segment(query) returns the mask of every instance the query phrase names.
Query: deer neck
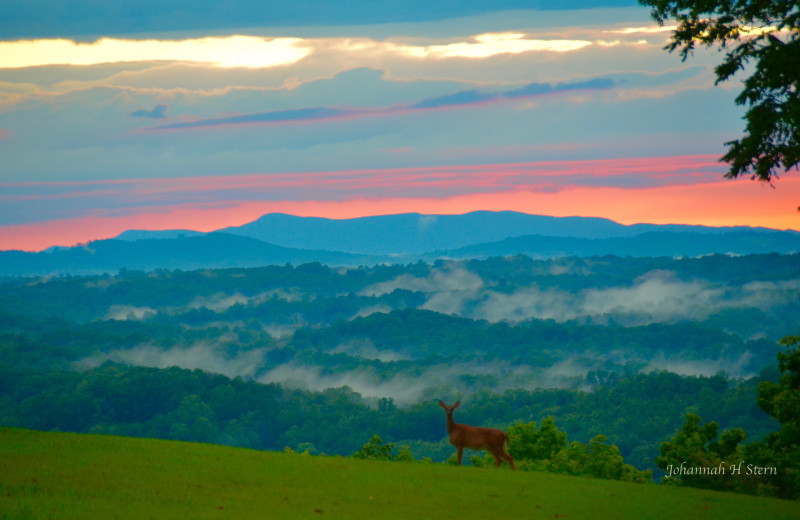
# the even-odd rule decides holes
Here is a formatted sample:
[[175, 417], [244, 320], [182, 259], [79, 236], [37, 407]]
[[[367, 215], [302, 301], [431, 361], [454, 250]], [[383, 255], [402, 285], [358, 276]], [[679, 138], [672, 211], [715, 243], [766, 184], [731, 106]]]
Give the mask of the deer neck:
[[452, 414], [448, 414], [447, 417], [447, 429], [448, 433], [452, 433], [456, 428], [456, 423], [454, 422]]

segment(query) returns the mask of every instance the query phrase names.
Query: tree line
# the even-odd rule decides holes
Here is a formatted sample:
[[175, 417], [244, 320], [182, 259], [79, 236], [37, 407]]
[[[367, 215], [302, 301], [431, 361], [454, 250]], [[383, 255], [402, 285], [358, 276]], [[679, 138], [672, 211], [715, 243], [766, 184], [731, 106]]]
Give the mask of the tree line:
[[[714, 421], [703, 424], [700, 416], [693, 412], [686, 413], [686, 422], [670, 439], [660, 443], [660, 454], [654, 462], [666, 475], [661, 481], [666, 484], [794, 499], [800, 499], [800, 336], [787, 336], [780, 341], [786, 350], [778, 354], [778, 368], [780, 375], [777, 381], [766, 380], [759, 383], [757, 401], [760, 408], [779, 422], [779, 428], [754, 442], [744, 443], [748, 436], [743, 428], [735, 427], [721, 431], [718, 423]], [[517, 421], [508, 428], [509, 452], [515, 459], [517, 469], [546, 471], [563, 474], [637, 482], [652, 482], [652, 469], [642, 471], [625, 462], [618, 447], [608, 443], [608, 437], [602, 434], [594, 436], [587, 444], [577, 441], [567, 442], [567, 433], [557, 428], [553, 416], [549, 416], [540, 423]], [[407, 445], [394, 454], [395, 445], [375, 435], [354, 454], [355, 458], [407, 462], [416, 460]], [[468, 459], [473, 466], [485, 468], [494, 467], [494, 460], [489, 454], [472, 456]], [[456, 464], [455, 452], [446, 462]]]
[[397, 407], [391, 398], [366, 399], [348, 387], [331, 388], [318, 392], [293, 389], [276, 384], [262, 384], [196, 370], [137, 367], [110, 363], [82, 372], [44, 368], [22, 368], [0, 365], [0, 425], [37, 429], [111, 434], [219, 443], [265, 450], [295, 449], [303, 444], [313, 448], [313, 452], [346, 455], [355, 452], [365, 441], [365, 431], [392, 442], [406, 442], [417, 457], [428, 457], [441, 462], [451, 453], [445, 438], [445, 420], [436, 402], [440, 398], [465, 402], [459, 419], [469, 424], [506, 427], [518, 421], [535, 423], [552, 415], [571, 439], [585, 443], [599, 435], [607, 436], [633, 466], [657, 470], [653, 463], [660, 442], [679, 427], [681, 418], [689, 411], [716, 416], [725, 427], [744, 426], [755, 440], [776, 429], [776, 422], [756, 406], [758, 385], [775, 371], [745, 380], [733, 380], [722, 374], [710, 377], [687, 377], [665, 372], [629, 375], [614, 379], [595, 378], [593, 391], [561, 389], [509, 390], [502, 393], [484, 391], [463, 395], [450, 388], [433, 387], [425, 391], [427, 395], [411, 406]]

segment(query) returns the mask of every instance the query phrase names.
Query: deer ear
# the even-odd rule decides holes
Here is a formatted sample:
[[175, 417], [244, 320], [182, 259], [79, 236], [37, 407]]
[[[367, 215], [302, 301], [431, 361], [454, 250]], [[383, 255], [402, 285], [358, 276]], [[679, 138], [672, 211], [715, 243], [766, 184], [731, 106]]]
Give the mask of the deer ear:
[[446, 407], [445, 403], [441, 400], [439, 400], [439, 406], [443, 408], [447, 408]]
[[458, 408], [460, 405], [460, 401], [456, 401], [456, 402], [453, 406], [453, 408]]

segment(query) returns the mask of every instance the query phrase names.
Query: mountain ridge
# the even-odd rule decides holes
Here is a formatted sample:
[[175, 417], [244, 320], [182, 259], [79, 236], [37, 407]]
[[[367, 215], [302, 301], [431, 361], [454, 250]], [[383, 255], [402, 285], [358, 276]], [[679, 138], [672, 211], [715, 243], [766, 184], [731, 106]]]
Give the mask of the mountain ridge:
[[186, 230], [145, 231], [129, 229], [112, 239], [100, 240], [73, 247], [53, 247], [42, 252], [0, 251], [0, 276], [80, 275], [116, 272], [124, 268], [134, 270], [226, 268], [254, 267], [273, 264], [319, 263], [350, 267], [383, 263], [404, 263], [450, 258], [462, 259], [522, 255], [538, 258], [565, 256], [699, 256], [713, 254], [793, 253], [800, 251], [800, 232], [742, 227], [713, 228], [700, 226], [643, 224], [623, 225], [607, 219], [579, 217], [551, 217], [511, 212], [480, 211], [459, 215], [426, 215], [415, 213], [339, 220], [271, 213], [240, 227], [231, 227], [208, 233]]
[[583, 238], [602, 238], [629, 237], [652, 231], [689, 232], [708, 234], [724, 234], [735, 230], [774, 231], [766, 228], [754, 228], [743, 226], [719, 227], [673, 224], [620, 224], [612, 220], [598, 217], [557, 217], [509, 211], [498, 212], [482, 210], [456, 215], [409, 213], [341, 219], [317, 217], [299, 217], [281, 213], [268, 213], [245, 225], [222, 228], [216, 231], [258, 239], [270, 243], [292, 248], [327, 250], [370, 255], [417, 255], [440, 250], [449, 250], [528, 235]]
[[479, 244], [453, 250], [435, 251], [422, 256], [427, 260], [444, 257], [453, 259], [484, 258], [496, 256], [523, 255], [538, 258], [577, 256], [612, 256], [693, 257], [715, 254], [745, 255], [772, 252], [786, 254], [800, 251], [800, 234], [793, 236], [781, 231], [736, 230], [721, 234], [709, 234], [680, 231], [649, 231], [630, 237], [618, 237], [591, 239], [568, 237], [551, 237], [539, 235], [529, 235], [508, 238], [498, 242]]
[[365, 256], [337, 252], [294, 249], [264, 242], [253, 238], [215, 232], [192, 237], [182, 236], [177, 238], [143, 239], [132, 241], [112, 239], [94, 241], [82, 246], [55, 249], [49, 252], [31, 253], [19, 251], [0, 251], [0, 276], [32, 276], [68, 274], [79, 275], [117, 272], [122, 269], [151, 271], [159, 269], [172, 269], [191, 270], [209, 268], [256, 267], [269, 264], [304, 263], [317, 262], [341, 265], [357, 265], [367, 263], [376, 263], [376, 259]]

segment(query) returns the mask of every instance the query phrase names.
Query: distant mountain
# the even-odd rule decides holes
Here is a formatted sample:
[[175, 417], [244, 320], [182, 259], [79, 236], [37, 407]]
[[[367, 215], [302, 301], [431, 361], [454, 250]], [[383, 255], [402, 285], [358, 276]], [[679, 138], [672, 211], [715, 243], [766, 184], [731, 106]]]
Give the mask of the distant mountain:
[[207, 234], [188, 230], [149, 231], [133, 230], [122, 233], [117, 239], [103, 240], [72, 248], [55, 247], [39, 253], [0, 250], [0, 276], [18, 276], [115, 272], [123, 268], [138, 270], [249, 267], [273, 264], [318, 262], [333, 265], [354, 266], [381, 263], [404, 263], [441, 258], [480, 258], [521, 254], [537, 258], [564, 256], [697, 256], [711, 254], [791, 253], [800, 251], [800, 232], [748, 228], [714, 228], [695, 226], [641, 224], [625, 226], [606, 219], [573, 217], [559, 218], [508, 212], [479, 211], [462, 215], [430, 215], [408, 214], [340, 220], [296, 217], [283, 214], [268, 214], [249, 224]]
[[54, 249], [48, 252], [32, 253], [17, 251], [0, 251], [0, 276], [30, 276], [68, 274], [79, 275], [117, 272], [121, 269], [152, 271], [161, 268], [188, 270], [207, 268], [252, 267], [273, 264], [321, 262], [336, 265], [358, 265], [366, 263], [377, 263], [376, 259], [347, 253], [293, 249], [270, 244], [251, 238], [221, 233], [210, 233], [201, 236], [127, 241], [114, 239], [94, 241], [84, 246]]
[[254, 238], [287, 247], [341, 251], [372, 255], [417, 255], [433, 251], [454, 249], [528, 235], [535, 235], [594, 239], [635, 236], [650, 231], [661, 231], [707, 233], [723, 233], [742, 228], [712, 228], [699, 226], [638, 224], [627, 226], [602, 218], [540, 216], [508, 211], [498, 212], [479, 211], [460, 215], [424, 215], [414, 213], [338, 220], [321, 218], [299, 217], [283, 214], [267, 214], [255, 221], [238, 227], [229, 227], [218, 231]]
[[126, 230], [115, 238], [119, 240], [133, 241], [145, 239], [167, 239], [202, 236], [208, 233], [190, 230], [182, 230], [163, 230], [159, 231], [141, 230]]
[[729, 254], [740, 255], [770, 253], [800, 253], [800, 233], [776, 231], [738, 230], [725, 233], [678, 232], [658, 231], [646, 232], [636, 236], [595, 239], [533, 235], [510, 238], [498, 242], [480, 244], [457, 249], [432, 252], [423, 257], [428, 260], [445, 257], [458, 259], [471, 258], [486, 258], [494, 256], [524, 255], [536, 258], [545, 258], [569, 256], [600, 256], [607, 255], [641, 257], [694, 257], [712, 254]]

